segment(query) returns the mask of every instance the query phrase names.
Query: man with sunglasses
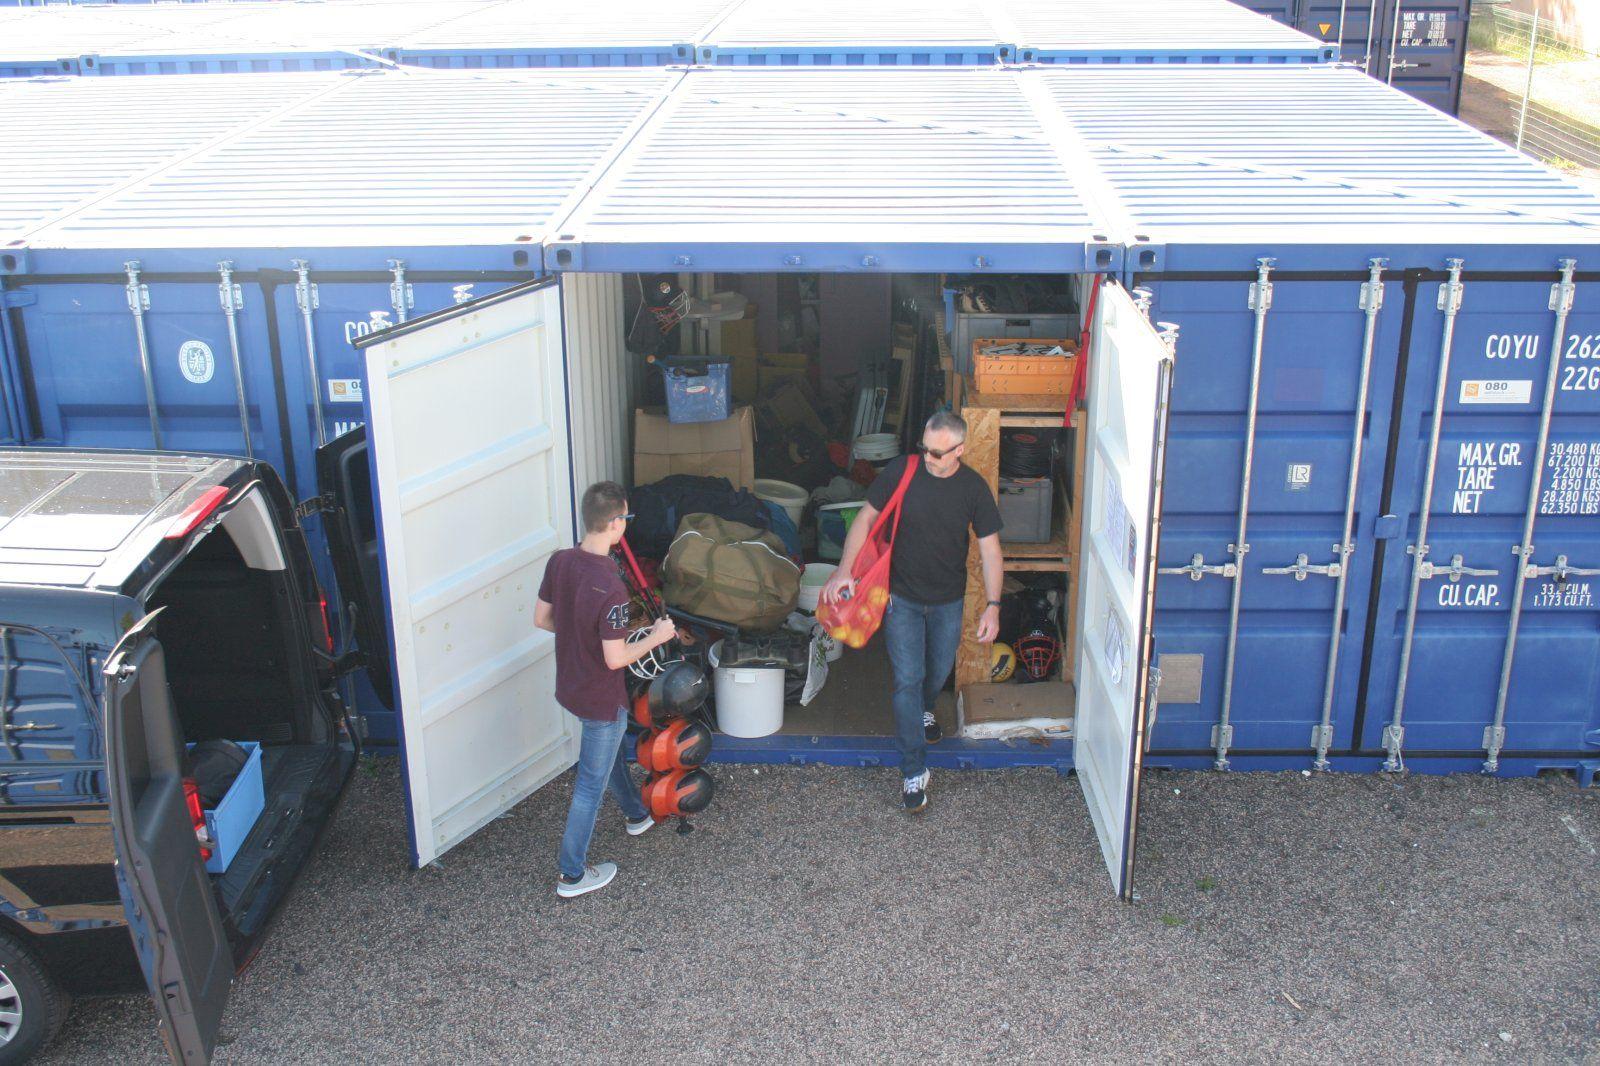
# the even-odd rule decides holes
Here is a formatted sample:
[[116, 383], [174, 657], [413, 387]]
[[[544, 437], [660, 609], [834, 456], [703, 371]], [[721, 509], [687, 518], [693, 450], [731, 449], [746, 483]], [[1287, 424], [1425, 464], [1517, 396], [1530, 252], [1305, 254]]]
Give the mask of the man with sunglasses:
[[[929, 777], [925, 746], [943, 738], [933, 707], [951, 671], [960, 645], [969, 533], [977, 536], [988, 603], [974, 635], [979, 642], [991, 643], [998, 633], [1003, 569], [999, 535], [1002, 525], [996, 499], [981, 475], [961, 463], [967, 426], [963, 418], [943, 410], [928, 420], [918, 447], [923, 456], [904, 497], [890, 564], [890, 598], [883, 626], [893, 674], [893, 709], [901, 761], [903, 807], [915, 813], [926, 808]], [[889, 463], [869, 488], [866, 503], [852, 523], [838, 567], [821, 594], [828, 603], [855, 592], [850, 570], [878, 515], [896, 491], [909, 460], [904, 456]]]
[[622, 747], [628, 718], [624, 669], [676, 636], [674, 623], [665, 616], [652, 626], [646, 638], [628, 643], [630, 597], [610, 553], [622, 538], [629, 518], [625, 491], [618, 483], [606, 481], [589, 486], [580, 504], [585, 536], [577, 547], [556, 552], [548, 561], [536, 601], [535, 625], [556, 635], [556, 702], [580, 720], [582, 730], [576, 780], [558, 860], [557, 894], [566, 899], [605, 887], [618, 873], [615, 863], [587, 864], [587, 853], [604, 793], [609, 789], [623, 811], [629, 836], [642, 834], [654, 824], [631, 777]]

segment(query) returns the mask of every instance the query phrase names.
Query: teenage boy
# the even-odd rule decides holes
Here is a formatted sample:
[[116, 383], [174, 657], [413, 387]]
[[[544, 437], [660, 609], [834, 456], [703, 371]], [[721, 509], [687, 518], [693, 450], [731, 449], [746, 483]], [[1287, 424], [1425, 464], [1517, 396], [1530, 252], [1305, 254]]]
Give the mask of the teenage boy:
[[[943, 739], [934, 711], [935, 701], [953, 667], [960, 643], [969, 533], [977, 538], [988, 603], [972, 635], [981, 643], [993, 643], [998, 632], [1003, 566], [999, 535], [1002, 525], [995, 497], [982, 476], [961, 462], [967, 425], [959, 415], [941, 410], [928, 419], [918, 448], [923, 458], [905, 494], [890, 565], [890, 597], [883, 624], [893, 677], [892, 703], [901, 762], [903, 808], [912, 813], [923, 811], [928, 801], [927, 745]], [[850, 570], [881, 510], [886, 507], [903, 477], [908, 459], [903, 457], [889, 463], [869, 488], [866, 502], [852, 523], [839, 565], [820, 595], [829, 604], [855, 592]]]
[[629, 772], [622, 745], [628, 718], [624, 668], [676, 637], [674, 622], [665, 617], [656, 622], [642, 639], [629, 643], [629, 596], [610, 553], [622, 538], [630, 515], [623, 487], [607, 480], [588, 487], [580, 504], [585, 536], [578, 547], [555, 552], [547, 565], [536, 603], [535, 625], [556, 635], [556, 697], [561, 706], [581, 721], [582, 733], [576, 780], [559, 856], [558, 896], [569, 899], [604, 887], [617, 875], [616, 863], [587, 864], [587, 852], [604, 792], [609, 789], [627, 818], [626, 831], [636, 837], [655, 825]]

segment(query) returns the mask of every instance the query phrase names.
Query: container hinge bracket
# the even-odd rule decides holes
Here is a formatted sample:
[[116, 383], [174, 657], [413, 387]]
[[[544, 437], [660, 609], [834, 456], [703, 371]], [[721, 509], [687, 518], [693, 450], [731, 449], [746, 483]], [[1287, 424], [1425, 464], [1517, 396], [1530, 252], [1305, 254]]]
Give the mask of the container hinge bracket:
[[1292, 575], [1296, 581], [1303, 582], [1311, 573], [1336, 578], [1343, 573], [1343, 565], [1338, 561], [1327, 564], [1310, 564], [1307, 554], [1301, 552], [1293, 565], [1278, 567], [1262, 567], [1262, 573], [1272, 575]]
[[1219, 725], [1212, 726], [1211, 737], [1211, 747], [1216, 748], [1220, 747], [1231, 748], [1233, 744], [1234, 729], [1233, 725]]
[[1153, 299], [1153, 292], [1149, 288], [1140, 286], [1133, 289], [1130, 294], [1134, 299], [1136, 307], [1145, 318], [1149, 320]]
[[1400, 535], [1401, 523], [1397, 515], [1385, 514], [1375, 518], [1372, 535], [1374, 540], [1390, 540], [1395, 539]]
[[1474, 568], [1464, 565], [1462, 554], [1453, 555], [1448, 566], [1439, 565], [1425, 559], [1418, 564], [1419, 577], [1429, 579], [1439, 576], [1446, 576], [1452, 582], [1459, 582], [1463, 576], [1496, 576], [1501, 572], [1497, 569]]
[[1569, 313], [1573, 307], [1575, 292], [1575, 284], [1570, 277], [1552, 285], [1548, 305], [1550, 310], [1560, 313]]
[[1504, 726], [1491, 726], [1485, 728], [1481, 746], [1487, 751], [1499, 752], [1505, 746], [1506, 730]]
[[1269, 281], [1259, 281], [1251, 283], [1249, 291], [1248, 306], [1251, 310], [1263, 312], [1271, 308], [1274, 285]]
[[1375, 312], [1382, 308], [1384, 300], [1382, 282], [1376, 283], [1369, 281], [1361, 284], [1358, 304], [1359, 310]]
[[329, 492], [301, 501], [296, 505], [294, 511], [297, 520], [303, 520], [318, 514], [335, 511], [337, 507], [337, 502], [333, 493]]
[[1600, 576], [1600, 568], [1577, 567], [1569, 565], [1567, 555], [1557, 555], [1554, 565], [1549, 566], [1527, 565], [1522, 572], [1526, 579], [1537, 579], [1547, 577], [1553, 577], [1557, 583], [1565, 583], [1570, 577], [1577, 576], [1585, 577]]
[[302, 270], [299, 282], [295, 286], [296, 307], [303, 315], [320, 308], [318, 286], [308, 280], [306, 275]]
[[1325, 753], [1333, 744], [1333, 725], [1318, 725], [1312, 728], [1310, 744], [1314, 750]]
[[32, 291], [17, 290], [4, 292], [4, 306], [8, 308], [21, 308], [36, 305], [38, 298], [37, 293]]
[[1462, 282], [1456, 280], [1440, 284], [1436, 302], [1437, 309], [1449, 313], [1454, 313], [1459, 311], [1462, 305], [1464, 286]]
[[219, 283], [218, 289], [220, 306], [226, 311], [230, 310], [237, 311], [243, 309], [244, 303], [241, 284], [224, 281]]
[[1237, 565], [1232, 562], [1221, 564], [1205, 564], [1203, 554], [1195, 553], [1187, 565], [1179, 567], [1166, 567], [1158, 568], [1158, 573], [1165, 575], [1188, 576], [1190, 580], [1198, 582], [1207, 574], [1215, 574], [1231, 579], [1237, 576]]
[[125, 285], [125, 289], [128, 305], [131, 311], [137, 313], [150, 310], [151, 304], [148, 285], [141, 283], [137, 281], [137, 270], [130, 272], [130, 281]]

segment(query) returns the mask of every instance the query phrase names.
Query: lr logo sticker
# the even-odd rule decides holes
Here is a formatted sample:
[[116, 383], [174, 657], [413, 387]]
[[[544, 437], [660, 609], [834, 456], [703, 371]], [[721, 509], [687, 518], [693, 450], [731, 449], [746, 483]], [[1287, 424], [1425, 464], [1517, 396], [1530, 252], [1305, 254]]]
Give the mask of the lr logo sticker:
[[1308, 490], [1310, 486], [1312, 477], [1312, 463], [1291, 463], [1287, 465], [1286, 482], [1286, 489], [1291, 492]]
[[185, 341], [180, 347], [178, 357], [180, 369], [185, 379], [194, 384], [205, 384], [213, 378], [215, 369], [215, 358], [212, 350], [205, 342], [198, 340]]

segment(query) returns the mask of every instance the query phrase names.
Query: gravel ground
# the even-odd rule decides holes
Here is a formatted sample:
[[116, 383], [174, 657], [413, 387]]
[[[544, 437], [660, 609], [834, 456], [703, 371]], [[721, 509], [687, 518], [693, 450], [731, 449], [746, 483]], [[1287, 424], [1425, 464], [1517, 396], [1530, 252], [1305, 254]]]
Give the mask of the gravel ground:
[[[608, 806], [591, 857], [622, 861], [614, 886], [574, 902], [553, 896], [553, 860], [571, 781], [551, 786], [423, 872], [407, 869], [397, 762], [377, 759], [360, 768], [349, 799], [263, 953], [233, 992], [219, 1062], [632, 1060], [670, 1056], [677, 1061], [1212, 1060], [1600, 1061], [1600, 906], [1600, 789], [1580, 792], [1571, 780], [1153, 773], [1146, 780], [1138, 902], [1114, 901], [1076, 783], [1045, 770], [935, 774], [932, 808], [919, 819], [902, 815], [890, 770], [718, 767], [719, 798], [687, 837], [659, 829], [630, 840]], [[162, 1054], [147, 1001], [132, 997], [82, 1001], [46, 1062], [159, 1062]]]

